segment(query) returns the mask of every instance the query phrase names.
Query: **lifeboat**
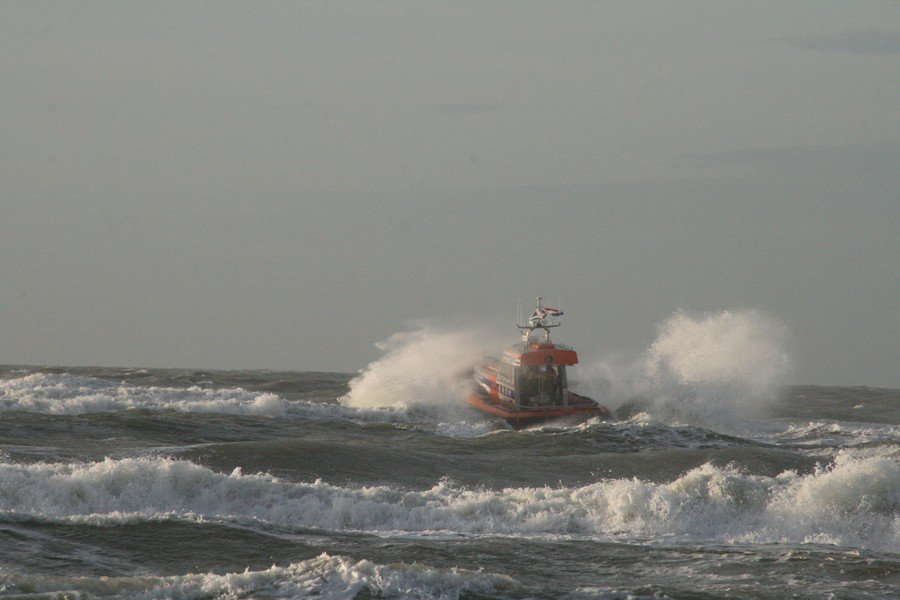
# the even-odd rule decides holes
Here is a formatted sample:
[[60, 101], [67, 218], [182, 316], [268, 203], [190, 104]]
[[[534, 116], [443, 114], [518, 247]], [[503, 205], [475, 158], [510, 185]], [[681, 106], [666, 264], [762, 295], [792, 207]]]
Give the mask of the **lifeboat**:
[[[467, 402], [478, 410], [501, 418], [516, 429], [561, 418], [609, 417], [609, 411], [592, 399], [569, 391], [566, 368], [578, 364], [577, 352], [570, 347], [550, 342], [550, 329], [561, 325], [551, 319], [563, 316], [563, 311], [557, 308], [542, 306], [541, 298], [537, 298], [535, 310], [525, 324], [516, 325], [522, 332], [522, 342], [506, 348], [500, 358], [485, 359], [474, 367], [474, 377], [478, 387], [467, 396]], [[543, 336], [534, 332], [539, 329], [543, 330]]]

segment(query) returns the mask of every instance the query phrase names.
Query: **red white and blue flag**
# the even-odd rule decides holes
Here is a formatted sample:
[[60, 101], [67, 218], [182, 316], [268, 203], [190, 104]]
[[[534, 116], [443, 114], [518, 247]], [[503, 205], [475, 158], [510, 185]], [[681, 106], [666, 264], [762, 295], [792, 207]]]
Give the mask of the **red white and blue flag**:
[[541, 308], [536, 308], [529, 319], [533, 320], [538, 319], [538, 320], [543, 319], [549, 316], [557, 317], [565, 315], [561, 309], [550, 307], [545, 307]]

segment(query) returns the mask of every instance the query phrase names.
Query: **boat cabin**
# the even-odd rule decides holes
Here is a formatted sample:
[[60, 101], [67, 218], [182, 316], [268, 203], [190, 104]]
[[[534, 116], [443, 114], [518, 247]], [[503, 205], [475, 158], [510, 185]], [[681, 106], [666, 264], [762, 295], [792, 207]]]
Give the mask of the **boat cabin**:
[[[536, 309], [526, 324], [517, 326], [522, 330], [522, 343], [507, 347], [496, 365], [495, 377], [497, 398], [519, 408], [534, 408], [558, 406], [568, 406], [570, 402], [566, 372], [566, 366], [578, 364], [577, 353], [570, 347], [550, 342], [550, 329], [560, 325], [549, 320], [551, 316], [562, 316], [562, 310], [542, 306], [538, 297]], [[533, 335], [537, 329], [543, 329], [543, 337]]]
[[496, 378], [501, 398], [511, 402], [520, 407], [569, 406], [569, 397], [566, 366], [577, 364], [577, 353], [570, 348], [548, 342], [532, 343], [522, 349], [517, 345], [507, 348], [499, 362]]

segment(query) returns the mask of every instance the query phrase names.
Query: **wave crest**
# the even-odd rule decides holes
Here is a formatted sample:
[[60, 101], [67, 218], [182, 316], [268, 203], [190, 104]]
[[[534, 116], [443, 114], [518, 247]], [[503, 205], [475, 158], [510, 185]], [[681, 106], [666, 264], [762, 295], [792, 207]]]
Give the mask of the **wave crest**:
[[406, 491], [384, 486], [353, 488], [334, 486], [323, 482], [289, 483], [266, 474], [218, 473], [188, 461], [142, 458], [79, 464], [0, 464], [0, 507], [7, 519], [32, 518], [99, 524], [161, 519], [261, 522], [273, 527], [293, 529], [312, 528], [382, 533], [559, 536], [583, 536], [617, 539], [675, 537], [748, 542], [819, 542], [900, 552], [900, 466], [895, 458], [879, 455], [861, 457], [843, 452], [832, 465], [804, 475], [789, 470], [775, 477], [750, 475], [732, 467], [719, 467], [706, 463], [665, 484], [632, 479], [610, 479], [579, 487], [508, 488], [500, 490], [468, 489], [443, 480], [429, 490]]
[[82, 577], [42, 577], [14, 574], [5, 576], [4, 591], [10, 593], [44, 594], [70, 591], [76, 589], [100, 596], [122, 596], [149, 599], [237, 598], [261, 593], [273, 598], [291, 598], [315, 596], [326, 598], [353, 598], [364, 592], [379, 598], [457, 598], [465, 594], [492, 594], [515, 585], [515, 580], [505, 576], [459, 569], [439, 570], [415, 564], [379, 565], [367, 560], [355, 561], [348, 558], [324, 553], [318, 557], [283, 567], [274, 566], [267, 570], [220, 574], [200, 573], [166, 577], [107, 577], [91, 579]]
[[194, 412], [281, 417], [288, 413], [289, 403], [275, 394], [267, 392], [252, 392], [240, 388], [210, 389], [194, 386], [185, 388], [132, 386], [122, 383], [118, 384], [91, 377], [62, 374], [33, 373], [24, 377], [0, 381], [0, 410], [9, 410], [68, 415], [129, 409], [170, 410], [185, 412]]

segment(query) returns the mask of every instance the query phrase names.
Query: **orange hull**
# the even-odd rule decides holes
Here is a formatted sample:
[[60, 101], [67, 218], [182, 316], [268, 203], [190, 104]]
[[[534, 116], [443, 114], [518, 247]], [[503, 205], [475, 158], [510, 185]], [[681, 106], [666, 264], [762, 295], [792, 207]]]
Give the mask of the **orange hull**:
[[477, 391], [469, 393], [466, 399], [469, 404], [480, 410], [504, 419], [515, 428], [519, 429], [534, 424], [569, 416], [596, 417], [607, 418], [610, 412], [605, 408], [598, 405], [588, 398], [571, 393], [569, 395], [571, 404], [567, 406], [536, 407], [525, 409], [516, 408], [502, 401], [491, 398]]

